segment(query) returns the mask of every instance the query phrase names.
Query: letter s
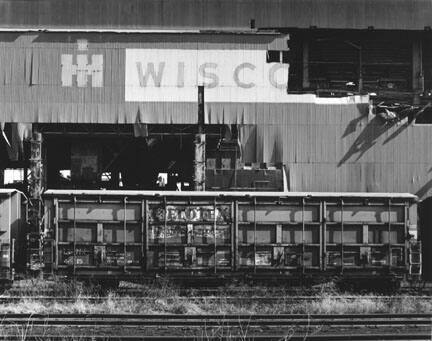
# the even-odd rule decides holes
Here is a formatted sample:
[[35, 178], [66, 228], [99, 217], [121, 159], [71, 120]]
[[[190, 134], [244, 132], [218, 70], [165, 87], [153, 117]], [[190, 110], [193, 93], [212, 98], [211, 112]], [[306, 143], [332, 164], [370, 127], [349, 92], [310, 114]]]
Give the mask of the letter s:
[[199, 66], [199, 75], [202, 77], [207, 78], [212, 80], [213, 81], [209, 83], [205, 83], [204, 86], [210, 89], [213, 88], [217, 87], [219, 84], [219, 79], [217, 75], [206, 71], [206, 68], [211, 68], [216, 69], [218, 64], [214, 63], [205, 63]]

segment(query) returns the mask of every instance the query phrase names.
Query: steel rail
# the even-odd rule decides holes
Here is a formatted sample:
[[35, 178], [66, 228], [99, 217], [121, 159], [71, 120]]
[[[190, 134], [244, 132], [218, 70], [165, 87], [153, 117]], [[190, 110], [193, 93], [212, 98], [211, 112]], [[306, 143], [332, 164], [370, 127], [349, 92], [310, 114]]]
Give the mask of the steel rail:
[[[212, 334], [203, 336], [207, 340], [327, 340], [430, 340], [432, 314], [368, 314], [328, 315], [316, 314], [308, 315], [302, 314], [258, 315], [175, 315], [109, 314], [2, 314], [0, 318], [0, 322], [3, 326], [3, 331], [0, 340], [7, 340], [22, 339], [22, 335], [16, 335], [16, 326], [25, 325], [30, 331], [26, 336], [26, 340], [64, 340], [68, 335], [48, 335], [46, 331], [42, 337], [35, 334], [39, 328], [66, 326], [72, 327], [90, 327], [90, 335], [82, 334], [88, 331], [84, 329], [77, 330], [81, 335], [69, 335], [80, 339], [101, 340], [194, 340], [201, 337], [197, 334], [185, 335], [188, 329], [190, 333], [202, 332], [204, 328], [216, 328], [219, 332], [225, 328], [232, 328], [228, 337]], [[169, 336], [161, 335], [140, 335], [139, 329], [133, 329], [134, 335], [125, 334], [129, 327], [144, 328], [140, 333], [156, 333], [152, 328], [163, 328], [164, 334], [169, 332]], [[308, 328], [317, 326], [336, 327], [344, 326], [340, 333], [330, 330], [312, 331]], [[372, 326], [386, 329], [369, 333], [364, 329]], [[120, 335], [112, 334], [113, 326], [127, 328], [118, 330]], [[109, 327], [109, 335], [101, 335], [104, 327]], [[247, 335], [240, 335], [245, 326], [249, 329]], [[288, 332], [281, 329], [281, 327], [289, 327]], [[346, 329], [347, 325], [358, 329]], [[293, 325], [303, 329], [292, 329]], [[262, 332], [262, 328], [268, 328], [267, 332]], [[9, 325], [11, 334], [7, 334]], [[70, 334], [75, 330], [69, 329]], [[95, 330], [96, 326], [102, 328]], [[430, 327], [424, 331], [425, 326]]]
[[[430, 333], [376, 333], [372, 334], [346, 333], [332, 334], [304, 335], [300, 334], [288, 335], [284, 334], [272, 335], [253, 334], [245, 336], [202, 336], [187, 336], [181, 335], [177, 336], [173, 335], [167, 336], [151, 336], [129, 335], [96, 335], [90, 334], [88, 335], [82, 334], [74, 336], [72, 339], [99, 341], [134, 341], [138, 340], [155, 341], [197, 340], [204, 339], [210, 341], [232, 340], [253, 341], [279, 341], [283, 340], [298, 341], [342, 341], [351, 340], [355, 341], [384, 340], [430, 340]], [[42, 335], [27, 335], [25, 340], [29, 341], [52, 340], [65, 340], [65, 336], [41, 334]], [[22, 335], [1, 335], [0, 340], [23, 340]]]
[[196, 314], [192, 315], [174, 314], [119, 314], [97, 313], [74, 313], [64, 314], [60, 313], [44, 314], [18, 313], [4, 313], [0, 315], [0, 320], [11, 319], [41, 319], [45, 318], [60, 319], [96, 319], [100, 318], [111, 319], [117, 319], [152, 320], [156, 319], [179, 320], [191, 320], [214, 319], [266, 320], [271, 320], [275, 319], [286, 320], [313, 319], [345, 320], [350, 319], [432, 319], [432, 313], [412, 313], [390, 314], [386, 313], [366, 314]]
[[31, 318], [29, 319], [5, 319], [1, 321], [2, 325], [24, 325], [33, 326], [37, 325], [50, 326], [95, 326], [99, 327], [104, 326], [141, 327], [196, 327], [200, 328], [205, 327], [239, 327], [243, 326], [252, 327], [262, 327], [321, 326], [411, 326], [431, 326], [431, 319], [421, 320], [404, 319], [390, 320], [330, 320], [326, 319], [322, 320], [318, 319], [288, 320], [282, 319], [264, 320], [218, 319], [214, 320], [210, 319], [194, 320], [133, 320], [103, 319], [35, 319]]
[[[171, 301], [176, 301], [202, 303], [211, 303], [226, 302], [231, 304], [240, 303], [238, 304], [253, 303], [269, 304], [282, 303], [304, 303], [322, 299], [322, 297], [307, 296], [303, 297], [288, 296], [282, 297], [269, 297], [263, 296], [255, 297], [241, 296], [237, 297], [231, 296], [192, 296], [186, 297], [182, 296], [178, 297], [144, 297], [122, 296], [102, 296], [98, 297], [92, 296], [77, 296], [73, 297], [59, 296], [11, 296], [7, 297], [0, 297], [0, 303], [4, 304], [9, 303], [14, 303], [22, 301], [36, 301], [65, 303], [69, 303], [79, 301], [86, 301], [94, 303], [102, 303], [107, 300], [120, 302], [131, 301], [144, 303], [153, 302], [158, 300]], [[336, 296], [329, 296], [324, 298], [337, 301], [354, 301], [360, 299], [364, 299], [388, 302], [394, 302], [403, 300], [418, 301], [432, 300], [432, 296], [403, 296], [399, 297], [369, 296], [356, 296], [352, 297]]]

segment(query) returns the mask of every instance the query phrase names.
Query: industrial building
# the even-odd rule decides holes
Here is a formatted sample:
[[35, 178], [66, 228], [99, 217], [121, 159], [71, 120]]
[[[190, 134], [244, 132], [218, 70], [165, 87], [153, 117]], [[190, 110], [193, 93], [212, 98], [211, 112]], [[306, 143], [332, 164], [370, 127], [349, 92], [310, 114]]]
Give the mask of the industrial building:
[[[432, 139], [432, 32], [432, 3], [424, 0], [145, 0], [21, 0], [0, 0], [0, 186], [19, 188], [29, 197], [28, 220], [31, 232], [38, 237], [45, 223], [42, 197], [46, 190], [122, 190], [314, 192], [410, 193], [426, 200], [432, 193], [432, 155], [429, 150]], [[31, 248], [40, 249], [39, 238]]]

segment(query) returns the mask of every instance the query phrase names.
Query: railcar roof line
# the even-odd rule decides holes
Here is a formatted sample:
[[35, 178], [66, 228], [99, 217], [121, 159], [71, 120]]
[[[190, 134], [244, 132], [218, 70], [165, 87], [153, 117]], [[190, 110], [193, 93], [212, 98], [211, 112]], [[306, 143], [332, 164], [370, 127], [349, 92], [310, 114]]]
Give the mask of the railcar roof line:
[[0, 27], [0, 32], [37, 32], [42, 33], [46, 32], [53, 33], [115, 33], [138, 34], [181, 34], [240, 34], [263, 35], [285, 35], [287, 34], [272, 30], [267, 29], [263, 30], [251, 29], [250, 30], [230, 28], [222, 29], [157, 29], [159, 28], [151, 29], [127, 29], [105, 28], [71, 28], [43, 27]]
[[81, 195], [98, 196], [154, 196], [166, 196], [189, 197], [198, 197], [202, 196], [213, 197], [221, 196], [232, 197], [234, 196], [239, 197], [322, 197], [338, 197], [385, 198], [401, 198], [414, 200], [418, 200], [418, 196], [408, 193], [395, 193], [389, 192], [385, 193], [369, 192], [275, 192], [258, 192], [220, 191], [159, 191], [137, 190], [86, 190], [48, 190], [44, 192], [44, 195], [52, 196], [67, 195], [72, 195], [77, 196]]

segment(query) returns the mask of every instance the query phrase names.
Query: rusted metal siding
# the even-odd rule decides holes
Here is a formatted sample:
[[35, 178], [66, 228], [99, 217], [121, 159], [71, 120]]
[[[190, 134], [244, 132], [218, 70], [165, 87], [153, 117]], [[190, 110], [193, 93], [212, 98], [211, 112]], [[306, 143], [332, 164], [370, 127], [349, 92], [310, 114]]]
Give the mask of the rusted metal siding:
[[[189, 124], [197, 122], [197, 111], [196, 102], [125, 102], [125, 48], [153, 49], [204, 49], [265, 50], [281, 46], [286, 40], [280, 39], [281, 35], [253, 34], [214, 35], [210, 34], [109, 34], [23, 33], [0, 33], [0, 122], [91, 123], [168, 123]], [[101, 87], [93, 87], [91, 77], [87, 77], [87, 86], [77, 87], [75, 75], [70, 86], [62, 85], [61, 59], [64, 54], [72, 55], [74, 65], [78, 54], [86, 55], [90, 64], [92, 55], [103, 55], [103, 83]], [[88, 48], [84, 51], [79, 51], [78, 42], [81, 39], [88, 41]]]
[[307, 28], [314, 26], [321, 28], [340, 28], [365, 29], [371, 26], [377, 29], [398, 29], [421, 30], [432, 23], [432, 3], [426, 0], [263, 0], [93, 0], [0, 0], [0, 26], [5, 27], [74, 28], [177, 28], [224, 29], [228, 28], [245, 29], [250, 28], [250, 20], [254, 19], [257, 27], [267, 27], [284, 28], [288, 27]]
[[392, 126], [386, 126], [376, 117], [368, 113], [367, 105], [328, 106], [305, 104], [297, 110], [274, 116], [279, 123], [266, 123], [243, 125], [240, 130], [244, 162], [265, 162], [269, 163], [282, 162], [286, 165], [290, 191], [348, 191], [371, 192], [409, 192], [424, 198], [432, 194], [432, 177], [431, 173], [432, 155], [430, 148], [432, 141], [432, 126], [411, 124], [405, 121]]

